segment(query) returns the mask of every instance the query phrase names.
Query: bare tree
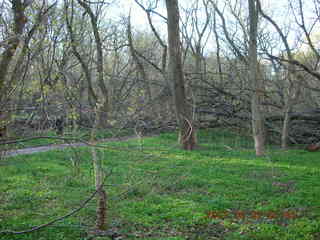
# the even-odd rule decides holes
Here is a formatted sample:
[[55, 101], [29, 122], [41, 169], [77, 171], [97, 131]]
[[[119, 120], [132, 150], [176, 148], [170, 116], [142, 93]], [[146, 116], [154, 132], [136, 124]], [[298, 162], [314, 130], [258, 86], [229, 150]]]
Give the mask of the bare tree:
[[[96, 128], [101, 127], [105, 127], [107, 122], [109, 111], [109, 95], [107, 87], [104, 81], [104, 71], [103, 66], [104, 64], [102, 43], [99, 30], [98, 21], [99, 11], [95, 14], [90, 5], [85, 1], [77, 0], [80, 6], [84, 9], [85, 13], [89, 15], [96, 46], [96, 51], [97, 57], [96, 61], [97, 71], [97, 77], [98, 85], [102, 93], [102, 101], [103, 102], [99, 103], [99, 98], [95, 108], [95, 123], [92, 130], [91, 135], [91, 142], [95, 142]], [[93, 164], [95, 172], [95, 181], [96, 189], [98, 196], [97, 213], [96, 228], [99, 230], [106, 230], [107, 226], [106, 217], [106, 211], [107, 197], [106, 192], [103, 188], [103, 180], [104, 176], [101, 159], [97, 157], [96, 149], [93, 148], [92, 151]]]
[[6, 136], [7, 133], [6, 128], [7, 124], [8, 126], [9, 116], [8, 112], [2, 112], [3, 107], [7, 104], [8, 98], [8, 94], [6, 90], [7, 85], [9, 69], [10, 67], [19, 45], [21, 41], [22, 36], [24, 32], [25, 26], [28, 20], [25, 14], [25, 10], [33, 1], [25, 1], [17, 0], [11, 2], [11, 7], [13, 15], [13, 20], [12, 25], [13, 31], [9, 37], [5, 49], [0, 57], [0, 109], [1, 107], [0, 114], [0, 138]]
[[248, 0], [249, 10], [249, 27], [250, 25], [249, 34], [249, 69], [248, 73], [249, 75], [249, 79], [252, 85], [252, 125], [253, 135], [255, 146], [256, 155], [261, 156], [265, 154], [265, 133], [264, 118], [261, 104], [264, 93], [263, 83], [261, 78], [259, 78], [258, 73], [257, 49], [258, 15], [257, 0]]
[[96, 15], [88, 3], [86, 1], [78, 0], [77, 0], [78, 2], [88, 15], [89, 15], [96, 46], [96, 51], [97, 57], [96, 61], [97, 71], [97, 79], [99, 88], [102, 94], [102, 100], [100, 104], [99, 102], [99, 109], [97, 110], [97, 114], [100, 114], [99, 119], [99, 126], [102, 127], [106, 127], [107, 125], [108, 116], [109, 112], [109, 92], [104, 80], [104, 71], [103, 67], [104, 65], [103, 50], [101, 38], [99, 30], [98, 22], [99, 10]]
[[151, 90], [150, 85], [148, 81], [147, 74], [144, 66], [143, 63], [139, 57], [138, 58], [137, 52], [134, 46], [132, 37], [131, 24], [131, 17], [130, 15], [128, 19], [127, 34], [128, 42], [131, 55], [135, 64], [137, 68], [138, 77], [141, 77], [142, 81], [143, 81], [146, 92], [145, 96], [147, 101], [150, 102], [152, 98]]
[[191, 110], [187, 103], [185, 91], [183, 71], [182, 67], [181, 50], [180, 36], [179, 21], [179, 13], [178, 0], [166, 0], [166, 6], [168, 19], [167, 24], [168, 31], [169, 59], [168, 74], [168, 78], [173, 86], [173, 93], [175, 102], [175, 106], [179, 127], [179, 138], [182, 145], [184, 149], [189, 150], [194, 150], [196, 143], [196, 131], [193, 124]]
[[[93, 84], [92, 78], [88, 61], [86, 58], [81, 55], [79, 48], [79, 42], [78, 44], [79, 39], [76, 39], [76, 34], [73, 25], [75, 21], [75, 11], [76, 11], [75, 7], [74, 0], [68, 1], [70, 0], [64, 0], [65, 10], [64, 14], [66, 20], [66, 24], [70, 40], [73, 55], [74, 55], [79, 62], [82, 70], [85, 76], [85, 79], [87, 84], [88, 100], [91, 106], [94, 107], [98, 101], [98, 97], [97, 94], [94, 89]], [[79, 29], [83, 31], [84, 33], [83, 24], [81, 24], [81, 28]]]
[[[288, 82], [288, 86], [286, 90], [287, 93], [284, 100], [284, 116], [282, 129], [281, 136], [281, 147], [285, 150], [288, 146], [289, 140], [290, 118], [290, 113], [292, 110], [294, 105], [297, 101], [299, 97], [300, 93], [300, 87], [299, 86], [301, 81], [299, 80], [302, 78], [296, 69], [297, 67], [292, 64], [284, 63], [284, 64], [288, 71], [288, 76], [287, 78]], [[257, 4], [258, 10], [262, 17], [268, 21], [276, 30], [279, 35], [281, 40], [285, 47], [285, 52], [287, 57], [290, 62], [294, 61], [294, 57], [288, 42], [287, 38], [277, 23], [269, 16], [264, 12], [261, 6], [260, 0], [257, 0]], [[269, 54], [272, 60], [274, 58]]]

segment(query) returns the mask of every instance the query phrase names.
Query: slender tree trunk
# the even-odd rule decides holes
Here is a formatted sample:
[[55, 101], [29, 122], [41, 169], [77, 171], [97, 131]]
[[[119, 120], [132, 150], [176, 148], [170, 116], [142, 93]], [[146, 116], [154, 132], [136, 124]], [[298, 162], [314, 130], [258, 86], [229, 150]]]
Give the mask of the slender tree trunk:
[[256, 0], [248, 0], [249, 6], [249, 22], [250, 26], [249, 55], [249, 80], [250, 80], [253, 92], [252, 95], [252, 126], [256, 155], [261, 156], [265, 154], [265, 133], [264, 118], [263, 113], [261, 107], [261, 101], [264, 94], [263, 84], [262, 79], [258, 77], [258, 73], [257, 48], [257, 37], [258, 19], [258, 15], [257, 4]]
[[289, 114], [291, 109], [290, 105], [288, 106], [286, 106], [285, 109], [283, 124], [282, 128], [281, 143], [281, 148], [283, 149], [287, 149], [288, 147], [289, 132], [290, 124], [290, 116]]
[[102, 101], [103, 101], [100, 108], [99, 109], [99, 114], [100, 114], [99, 118], [99, 122], [97, 127], [104, 129], [108, 127], [108, 119], [110, 118], [109, 113], [110, 115], [110, 109], [109, 98], [105, 98], [109, 96], [107, 95], [106, 97], [105, 95]]
[[[85, 60], [81, 55], [77, 48], [77, 43], [73, 29], [73, 23], [74, 5], [72, 1], [70, 6], [65, 0], [65, 14], [66, 24], [71, 43], [72, 52], [79, 62], [81, 66], [81, 68], [84, 73], [87, 84], [88, 97], [88, 101], [93, 108], [96, 104], [98, 100], [98, 97], [93, 87], [91, 73], [89, 69], [88, 63]], [[69, 10], [71, 11], [70, 15], [68, 11]]]
[[147, 75], [144, 67], [143, 62], [141, 62], [136, 53], [136, 51], [133, 44], [131, 26], [131, 17], [129, 17], [128, 22], [127, 31], [127, 35], [130, 52], [134, 62], [137, 67], [138, 78], [139, 76], [143, 81], [143, 85], [146, 92], [144, 97], [145, 97], [147, 102], [150, 102], [152, 98], [151, 90]]
[[78, 0], [78, 2], [83, 8], [90, 18], [91, 24], [93, 31], [95, 41], [97, 58], [96, 60], [98, 85], [100, 90], [102, 94], [103, 99], [101, 104], [104, 106], [100, 109], [99, 126], [103, 128], [107, 127], [108, 120], [110, 107], [109, 106], [109, 92], [107, 87], [104, 81], [104, 72], [103, 67], [104, 63], [103, 58], [103, 54], [102, 43], [98, 27], [98, 18], [93, 12], [90, 6], [86, 1]]
[[289, 86], [288, 93], [286, 97], [284, 109], [284, 117], [282, 129], [281, 142], [281, 148], [285, 150], [288, 148], [289, 140], [289, 136], [291, 121], [290, 113], [293, 109], [295, 102], [299, 99], [300, 93], [300, 89], [298, 85], [296, 84], [299, 84], [300, 74], [296, 72], [295, 66], [290, 66], [289, 64], [288, 68], [289, 76]]
[[168, 26], [169, 60], [168, 73], [168, 77], [172, 85], [172, 90], [174, 97], [176, 113], [178, 119], [179, 129], [179, 138], [183, 148], [187, 150], [193, 150], [196, 144], [196, 130], [193, 124], [191, 108], [188, 105], [186, 100], [184, 80], [183, 73], [181, 55], [180, 31], [179, 28], [179, 15], [178, 0], [166, 0], [166, 4], [168, 19], [167, 28]]
[[213, 17], [213, 30], [215, 38], [215, 42], [217, 46], [216, 47], [216, 56], [218, 68], [219, 78], [220, 82], [218, 83], [221, 84], [223, 83], [223, 76], [221, 60], [220, 51], [220, 42], [219, 35], [217, 29], [216, 11], [215, 10]]
[[[77, 0], [78, 2], [89, 16], [90, 18], [91, 24], [93, 31], [96, 47], [96, 51], [97, 57], [96, 61], [97, 71], [97, 77], [98, 85], [102, 94], [102, 99], [101, 103], [98, 102], [95, 108], [95, 122], [94, 127], [91, 134], [91, 142], [95, 142], [96, 135], [96, 131], [98, 127], [106, 127], [108, 118], [109, 110], [109, 95], [108, 90], [104, 82], [103, 55], [102, 44], [98, 27], [98, 16], [94, 14], [88, 2], [80, 0]], [[93, 163], [95, 174], [95, 182], [96, 188], [98, 195], [97, 214], [96, 227], [99, 230], [107, 230], [106, 214], [107, 208], [106, 209], [107, 202], [107, 198], [105, 190], [103, 188], [103, 179], [104, 177], [101, 159], [97, 155], [96, 149], [92, 147], [92, 153]]]
[[[102, 165], [102, 161], [97, 154], [97, 150], [95, 147], [91, 147], [91, 152], [93, 164], [95, 179], [95, 187], [97, 192], [98, 198], [96, 212], [96, 229], [99, 230], [106, 230], [107, 228], [107, 195], [104, 189], [103, 188], [103, 181], [104, 177]], [[94, 145], [95, 143], [96, 145], [96, 132], [100, 122], [100, 118], [101, 116], [99, 107], [96, 107], [95, 113], [95, 122], [93, 128], [91, 132], [91, 136], [90, 143]]]

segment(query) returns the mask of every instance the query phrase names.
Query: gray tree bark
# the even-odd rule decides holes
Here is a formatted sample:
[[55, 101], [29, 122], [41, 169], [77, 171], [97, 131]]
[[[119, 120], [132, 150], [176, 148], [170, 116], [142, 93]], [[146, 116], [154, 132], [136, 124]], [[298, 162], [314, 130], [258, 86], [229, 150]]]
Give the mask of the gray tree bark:
[[[103, 96], [102, 102], [97, 104], [95, 111], [95, 123], [91, 133], [91, 142], [95, 143], [96, 131], [98, 127], [106, 127], [109, 110], [109, 95], [108, 90], [104, 82], [103, 60], [103, 56], [102, 43], [98, 27], [97, 15], [94, 14], [90, 6], [87, 2], [81, 0], [77, 0], [81, 6], [90, 17], [92, 27], [96, 46], [97, 62], [96, 64], [97, 68], [97, 77], [98, 85], [101, 91]], [[99, 230], [107, 230], [107, 207], [106, 209], [107, 201], [107, 196], [105, 191], [103, 188], [103, 176], [104, 178], [102, 163], [101, 159], [98, 158], [97, 153], [95, 148], [92, 148], [92, 153], [93, 163], [95, 174], [95, 183], [98, 196], [97, 210], [96, 228]]]
[[97, 71], [97, 75], [98, 85], [101, 92], [103, 96], [102, 95], [101, 103], [99, 103], [99, 110], [97, 114], [100, 114], [99, 119], [99, 127], [106, 128], [108, 125], [108, 118], [110, 113], [109, 98], [109, 92], [107, 87], [104, 81], [104, 74], [103, 65], [104, 67], [103, 54], [102, 43], [98, 27], [98, 16], [95, 15], [87, 2], [81, 0], [77, 0], [78, 2], [88, 15], [89, 15], [93, 32], [96, 46], [96, 51], [97, 57], [96, 61]]
[[174, 97], [176, 113], [178, 121], [179, 127], [179, 139], [181, 144], [184, 149], [189, 150], [194, 150], [196, 143], [196, 130], [193, 124], [191, 108], [188, 105], [186, 99], [184, 79], [182, 66], [181, 53], [180, 33], [179, 26], [179, 15], [178, 0], [166, 0], [167, 17], [168, 39], [169, 62], [168, 69], [168, 78], [172, 86], [172, 90]]
[[256, 155], [261, 156], [265, 154], [265, 132], [264, 119], [263, 112], [261, 108], [261, 103], [264, 92], [262, 79], [258, 75], [257, 47], [257, 40], [258, 18], [258, 13], [257, 4], [256, 0], [248, 0], [249, 8], [249, 27], [250, 25], [249, 34], [249, 61], [248, 65], [249, 69], [248, 73], [252, 88], [252, 101], [251, 105], [252, 115], [252, 126]]

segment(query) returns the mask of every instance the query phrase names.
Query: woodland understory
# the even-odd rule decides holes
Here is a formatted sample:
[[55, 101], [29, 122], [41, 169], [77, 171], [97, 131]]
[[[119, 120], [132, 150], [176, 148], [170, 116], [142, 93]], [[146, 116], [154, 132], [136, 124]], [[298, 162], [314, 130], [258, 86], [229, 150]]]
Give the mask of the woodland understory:
[[[264, 0], [189, 0], [120, 0], [100, 1], [78, 0], [2, 0], [0, 4], [0, 151], [7, 150], [9, 145], [34, 139], [55, 139], [60, 141], [85, 142], [88, 146], [95, 146], [106, 132], [113, 132], [110, 137], [135, 135], [140, 138], [148, 134], [178, 132], [177, 141], [183, 150], [197, 150], [201, 141], [197, 132], [203, 129], [217, 129], [222, 131], [227, 128], [242, 137], [252, 137], [254, 144], [252, 148], [257, 156], [265, 156], [267, 145], [277, 146], [285, 150], [292, 146], [302, 148], [308, 145], [311, 152], [320, 149], [320, 75], [319, 71], [320, 55], [320, 37], [318, 32], [320, 21], [320, 0]], [[96, 229], [105, 230], [106, 192], [103, 187], [105, 175], [97, 149], [92, 147], [91, 154], [94, 172], [94, 187], [98, 196]], [[54, 136], [47, 135], [55, 130]]]

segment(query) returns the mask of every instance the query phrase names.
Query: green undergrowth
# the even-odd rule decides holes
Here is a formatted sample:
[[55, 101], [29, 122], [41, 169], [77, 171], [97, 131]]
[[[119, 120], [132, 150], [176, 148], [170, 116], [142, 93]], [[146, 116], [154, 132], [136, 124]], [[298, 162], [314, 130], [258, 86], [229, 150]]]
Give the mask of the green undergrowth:
[[[107, 216], [110, 229], [119, 233], [123, 239], [172, 240], [204, 240], [215, 239], [236, 240], [240, 239], [255, 240], [320, 240], [320, 204], [319, 153], [310, 153], [297, 149], [285, 151], [269, 148], [267, 156], [259, 158], [255, 156], [251, 139], [242, 138], [228, 131], [206, 130], [199, 133], [199, 147], [192, 152], [182, 150], [176, 142], [177, 134], [163, 134], [159, 136], [120, 142], [110, 142], [99, 145], [98, 156], [102, 159], [107, 177], [105, 183], [108, 199], [108, 211]], [[9, 230], [21, 231], [39, 225], [66, 214], [79, 206], [94, 190], [94, 179], [89, 148], [78, 148], [53, 151], [2, 159], [0, 163], [0, 231]], [[87, 234], [94, 226], [96, 201], [94, 200], [75, 215], [36, 232], [22, 235], [0, 235], [0, 239], [12, 240], [31, 239], [37, 240], [82, 239], [89, 239]], [[109, 239], [107, 236], [96, 239]]]

